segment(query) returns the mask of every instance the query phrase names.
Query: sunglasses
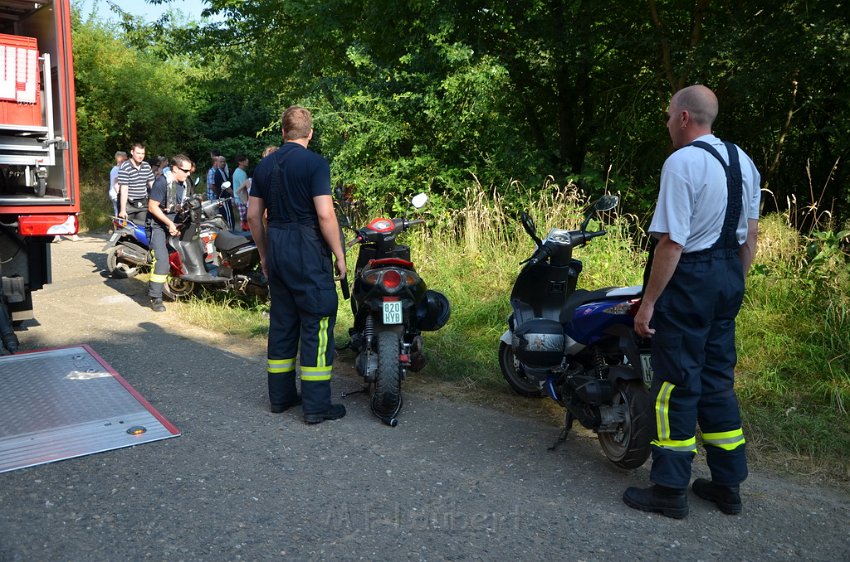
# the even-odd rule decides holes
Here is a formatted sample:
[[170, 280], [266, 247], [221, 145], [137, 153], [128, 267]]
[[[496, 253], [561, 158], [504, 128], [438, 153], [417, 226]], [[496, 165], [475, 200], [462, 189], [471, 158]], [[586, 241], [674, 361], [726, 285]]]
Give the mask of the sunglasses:
[[185, 173], [189, 174], [191, 173], [191, 169], [185, 169], [178, 167], [177, 168], [177, 169]]

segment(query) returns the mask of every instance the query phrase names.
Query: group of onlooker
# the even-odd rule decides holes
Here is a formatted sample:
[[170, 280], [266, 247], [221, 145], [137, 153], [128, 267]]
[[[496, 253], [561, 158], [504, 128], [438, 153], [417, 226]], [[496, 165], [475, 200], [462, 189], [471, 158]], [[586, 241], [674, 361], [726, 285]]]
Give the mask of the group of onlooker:
[[[110, 172], [108, 193], [112, 203], [114, 216], [122, 216], [122, 209], [126, 215], [135, 215], [142, 221], [146, 207], [143, 203], [155, 179], [161, 175], [165, 176], [167, 181], [171, 181], [171, 166], [168, 158], [161, 155], [149, 162], [145, 160], [145, 147], [140, 143], [135, 143], [129, 152], [117, 151], [114, 156], [115, 163]], [[248, 172], [250, 161], [246, 155], [240, 153], [236, 158], [236, 168], [231, 172], [226, 158], [216, 149], [210, 151], [211, 164], [206, 176], [206, 199], [211, 200], [230, 197], [230, 204], [221, 206], [221, 214], [231, 230], [250, 231], [247, 219], [247, 211], [251, 181]], [[278, 146], [269, 146], [263, 151], [261, 159], [276, 150]], [[125, 185], [125, 199], [122, 207], [120, 185]], [[188, 198], [193, 192], [190, 185], [185, 191], [184, 197]], [[192, 163], [192, 174], [196, 171]]]
[[[146, 149], [142, 143], [134, 143], [128, 153], [121, 151], [114, 153], [115, 163], [110, 172], [109, 193], [115, 217], [132, 220], [136, 224], [144, 224], [148, 234], [153, 264], [150, 281], [151, 306], [156, 311], [165, 310], [162, 300], [162, 286], [167, 276], [167, 260], [157, 260], [155, 255], [166, 255], [167, 235], [175, 235], [174, 214], [180, 205], [194, 194], [194, 186], [189, 177], [196, 169], [195, 164], [184, 154], [175, 155], [170, 160], [161, 156], [151, 162], [145, 161]], [[211, 164], [207, 174], [206, 197], [210, 200], [227, 198], [227, 203], [220, 205], [220, 212], [230, 230], [250, 231], [248, 221], [248, 207], [251, 179], [248, 174], [249, 158], [243, 154], [236, 157], [237, 166], [231, 175], [227, 161], [217, 149], [210, 152]], [[262, 153], [263, 158], [275, 150], [277, 146], [269, 146]], [[234, 218], [234, 209], [238, 215], [238, 223]]]

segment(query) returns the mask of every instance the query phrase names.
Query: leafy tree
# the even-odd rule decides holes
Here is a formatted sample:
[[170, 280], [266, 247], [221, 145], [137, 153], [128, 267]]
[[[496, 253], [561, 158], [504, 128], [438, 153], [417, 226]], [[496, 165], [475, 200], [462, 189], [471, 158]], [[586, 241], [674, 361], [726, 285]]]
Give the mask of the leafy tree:
[[101, 170], [111, 164], [113, 152], [120, 149], [126, 150], [133, 141], [147, 144], [149, 157], [158, 154], [168, 155], [184, 151], [192, 145], [197, 127], [191, 101], [194, 94], [188, 86], [186, 77], [192, 73], [191, 68], [178, 64], [164, 64], [159, 60], [126, 46], [107, 24], [92, 16], [84, 20], [75, 9], [72, 19], [79, 147], [79, 161], [84, 170]]
[[239, 137], [276, 136], [280, 109], [297, 102], [316, 109], [316, 149], [328, 155], [337, 181], [353, 184], [376, 205], [390, 205], [401, 194], [427, 187], [450, 202], [461, 202], [466, 186], [475, 181], [510, 194], [514, 180], [539, 190], [548, 176], [575, 180], [596, 192], [604, 186], [622, 192], [626, 209], [645, 215], [654, 201], [660, 164], [672, 148], [661, 118], [672, 93], [686, 84], [704, 83], [716, 91], [722, 104], [716, 132], [746, 148], [762, 171], [769, 205], [784, 207], [788, 198], [835, 207], [846, 216], [850, 209], [847, 165], [850, 106], [845, 77], [850, 63], [848, 12], [800, 0], [784, 0], [768, 9], [753, 0], [714, 3], [702, 0], [686, 3], [664, 0], [598, 2], [589, 0], [394, 0], [318, 0], [308, 3], [291, 0], [208, 0], [206, 13], [219, 19], [179, 26], [170, 15], [143, 31], [126, 30], [133, 41], [151, 41], [151, 51], [170, 58], [185, 56], [239, 91], [226, 91], [208, 75], [191, 84], [207, 143], [238, 143]]

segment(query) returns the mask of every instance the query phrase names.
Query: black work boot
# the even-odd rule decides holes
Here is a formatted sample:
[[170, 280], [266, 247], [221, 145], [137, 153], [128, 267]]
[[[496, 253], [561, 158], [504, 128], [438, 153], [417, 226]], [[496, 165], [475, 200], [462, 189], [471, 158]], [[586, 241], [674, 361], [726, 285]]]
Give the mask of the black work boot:
[[693, 492], [701, 498], [713, 502], [724, 514], [735, 515], [741, 513], [742, 509], [742, 504], [739, 491], [739, 486], [722, 486], [714, 483], [708, 479], [698, 478], [693, 482], [692, 487]]
[[687, 489], [670, 488], [654, 484], [652, 487], [643, 489], [630, 487], [623, 493], [623, 501], [630, 507], [643, 511], [658, 513], [671, 518], [681, 519], [688, 516]]
[[340, 404], [331, 404], [330, 387], [330, 381], [306, 381], [302, 380], [302, 394], [304, 417], [305, 422], [309, 424], [315, 424], [320, 423], [326, 420], [332, 420], [339, 419], [345, 416], [346, 412], [345, 407]]
[[270, 411], [273, 413], [280, 413], [292, 407], [302, 404], [302, 399], [297, 393], [295, 381], [295, 372], [289, 373], [268, 373], [268, 388], [270, 403]]
[[14, 331], [13, 323], [5, 302], [0, 298], [0, 339], [2, 339], [2, 347], [12, 354], [18, 351], [19, 347], [19, 341]]
[[154, 312], [165, 312], [166, 310], [161, 297], [156, 298], [151, 298], [151, 307]]

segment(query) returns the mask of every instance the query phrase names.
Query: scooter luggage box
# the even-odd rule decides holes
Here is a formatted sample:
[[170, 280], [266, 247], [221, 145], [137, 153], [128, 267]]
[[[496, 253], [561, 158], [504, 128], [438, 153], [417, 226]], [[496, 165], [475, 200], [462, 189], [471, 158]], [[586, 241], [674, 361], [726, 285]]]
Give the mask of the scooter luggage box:
[[519, 326], [514, 332], [512, 340], [512, 346], [515, 355], [523, 364], [533, 367], [545, 369], [558, 367], [561, 363], [564, 355], [565, 339], [562, 325], [554, 320], [537, 318], [528, 321]]

